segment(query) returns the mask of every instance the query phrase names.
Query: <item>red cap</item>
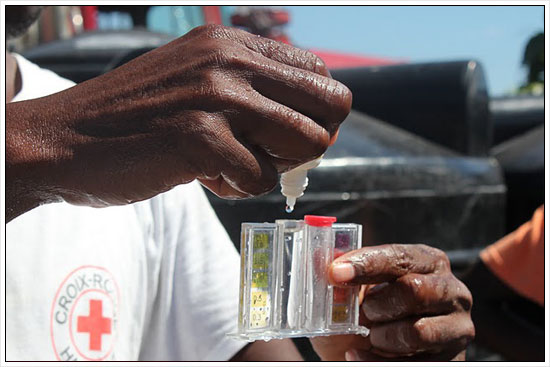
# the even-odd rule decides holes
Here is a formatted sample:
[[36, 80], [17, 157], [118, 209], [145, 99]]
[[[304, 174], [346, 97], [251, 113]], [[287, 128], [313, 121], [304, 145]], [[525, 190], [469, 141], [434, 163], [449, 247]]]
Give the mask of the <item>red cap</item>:
[[337, 217], [319, 216], [311, 215], [307, 215], [305, 216], [304, 217], [305, 223], [311, 226], [320, 227], [331, 227], [333, 223], [337, 221]]

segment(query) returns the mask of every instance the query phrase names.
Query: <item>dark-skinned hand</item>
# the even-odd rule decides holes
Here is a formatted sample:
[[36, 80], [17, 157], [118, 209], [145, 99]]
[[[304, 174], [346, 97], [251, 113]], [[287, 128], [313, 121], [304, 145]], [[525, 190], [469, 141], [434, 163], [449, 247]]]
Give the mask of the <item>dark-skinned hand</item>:
[[226, 198], [244, 198], [265, 193], [273, 189], [277, 182], [278, 174], [317, 157], [325, 151], [351, 107], [351, 93], [344, 85], [332, 79], [324, 63], [311, 53], [239, 30], [220, 26], [202, 26], [166, 45], [150, 52], [108, 73], [51, 96], [33, 100], [6, 104], [6, 204], [8, 221], [40, 204], [63, 200], [74, 204], [94, 206], [120, 205], [146, 199], [180, 184], [197, 179], [217, 195]]
[[336, 286], [362, 286], [362, 298], [360, 323], [370, 329], [370, 336], [345, 335], [311, 338], [315, 350], [323, 360], [374, 361], [437, 361], [464, 360], [466, 346], [474, 338], [475, 332], [470, 315], [472, 304], [472, 298], [468, 288], [452, 274], [448, 258], [443, 251], [424, 245], [407, 245], [395, 244], [367, 247], [347, 253], [333, 261], [329, 269], [329, 281]]

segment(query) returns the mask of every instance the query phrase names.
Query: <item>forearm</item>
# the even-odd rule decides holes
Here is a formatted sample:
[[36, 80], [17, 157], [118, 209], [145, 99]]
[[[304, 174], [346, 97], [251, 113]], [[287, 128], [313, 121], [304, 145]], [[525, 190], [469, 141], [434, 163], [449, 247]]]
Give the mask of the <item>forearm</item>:
[[53, 178], [55, 171], [52, 164], [55, 160], [56, 152], [48, 142], [50, 138], [46, 136], [48, 132], [47, 127], [43, 125], [48, 116], [45, 110], [46, 104], [40, 99], [6, 104], [6, 221], [8, 222], [20, 215], [42, 204], [61, 200], [54, 192], [55, 182]]
[[258, 341], [249, 344], [236, 354], [231, 360], [232, 362], [257, 361], [304, 361], [298, 350], [292, 341], [288, 339], [283, 339], [281, 340], [272, 340], [268, 342]]
[[25, 212], [29, 211], [42, 204], [46, 203], [36, 191], [31, 188], [23, 188], [20, 186], [18, 181], [12, 180], [10, 181], [6, 180], [6, 206], [5, 210], [6, 218], [6, 223], [9, 222]]
[[[64, 200], [74, 204], [98, 207], [109, 205], [119, 205], [147, 198], [167, 189], [162, 187], [140, 192], [141, 196], [136, 199], [124, 197], [125, 190], [132, 191], [128, 181], [149, 184], [146, 179], [136, 180], [125, 173], [135, 170], [138, 174], [147, 168], [147, 158], [156, 155], [146, 149], [151, 133], [141, 130], [136, 115], [144, 116], [143, 106], [123, 99], [123, 88], [106, 88], [104, 80], [100, 77], [47, 97], [6, 104], [6, 222], [40, 205]], [[132, 160], [131, 152], [137, 152], [142, 155]], [[150, 181], [159, 175], [150, 174]], [[118, 85], [124, 84], [117, 80]]]

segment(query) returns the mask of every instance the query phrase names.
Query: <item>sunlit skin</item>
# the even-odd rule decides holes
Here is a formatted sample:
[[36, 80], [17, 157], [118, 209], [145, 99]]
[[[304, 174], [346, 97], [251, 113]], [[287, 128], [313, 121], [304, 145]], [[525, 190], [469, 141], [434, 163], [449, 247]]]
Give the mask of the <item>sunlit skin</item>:
[[332, 79], [323, 62], [311, 53], [239, 30], [220, 26], [203, 26], [108, 73], [56, 94], [35, 100], [8, 104], [6, 110], [8, 135], [6, 141], [6, 203], [8, 220], [42, 203], [64, 200], [70, 203], [97, 207], [130, 203], [146, 199], [180, 184], [196, 179], [222, 198], [245, 198], [269, 192], [277, 184], [278, 174], [321, 155], [326, 149], [351, 107], [351, 93], [344, 85]]

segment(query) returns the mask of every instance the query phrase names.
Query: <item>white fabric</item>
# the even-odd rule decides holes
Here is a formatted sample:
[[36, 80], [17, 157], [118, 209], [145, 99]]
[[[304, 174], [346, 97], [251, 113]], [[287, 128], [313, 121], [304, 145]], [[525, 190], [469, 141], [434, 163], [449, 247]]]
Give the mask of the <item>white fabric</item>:
[[49, 70], [41, 68], [18, 54], [13, 53], [18, 65], [19, 70], [21, 74], [22, 84], [21, 89], [17, 95], [13, 98], [11, 102], [32, 99], [50, 95], [69, 88], [75, 85], [75, 83], [67, 79], [61, 77]]
[[[219, 222], [199, 184], [182, 185], [150, 200], [130, 205], [97, 209], [60, 203], [41, 206], [14, 219], [6, 227], [7, 284], [6, 291], [6, 359], [13, 360], [227, 360], [245, 345], [225, 336], [236, 328], [238, 301], [239, 257], [224, 229]], [[70, 87], [73, 83], [43, 69], [16, 55], [23, 79], [23, 89], [15, 98], [22, 100], [40, 96], [39, 91], [49, 94]]]

